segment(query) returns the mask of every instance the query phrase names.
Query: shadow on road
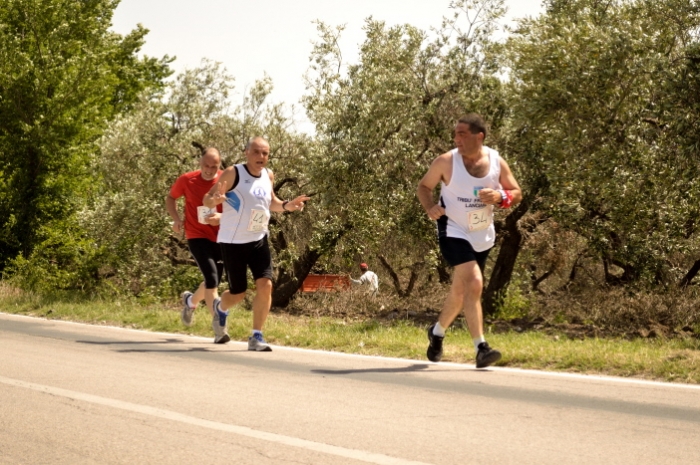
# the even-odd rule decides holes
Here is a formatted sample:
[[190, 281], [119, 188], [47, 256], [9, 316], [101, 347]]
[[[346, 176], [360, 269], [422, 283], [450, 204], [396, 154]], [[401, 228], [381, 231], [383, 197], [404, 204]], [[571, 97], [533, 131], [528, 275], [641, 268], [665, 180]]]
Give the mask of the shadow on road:
[[183, 349], [126, 349], [116, 350], [116, 352], [123, 353], [190, 353], [195, 352], [216, 353], [227, 352], [225, 353], [240, 352], [247, 352], [247, 349], [229, 350], [223, 350], [219, 349], [213, 350], [208, 348], [194, 347]]
[[185, 341], [178, 339], [166, 339], [158, 341], [97, 341], [81, 340], [77, 340], [74, 342], [86, 344], [101, 345], [131, 345], [154, 344], [179, 343], [184, 343]]
[[414, 372], [427, 369], [429, 365], [423, 364], [414, 364], [405, 367], [387, 368], [373, 368], [365, 369], [343, 370], [333, 370], [321, 369], [311, 370], [312, 373], [320, 374], [339, 375], [361, 373], [391, 373]]
[[[177, 346], [170, 346], [174, 348], [162, 349], [148, 348], [139, 349], [135, 348], [131, 349], [119, 349], [114, 351], [121, 353], [180, 353], [203, 352], [247, 352], [247, 349], [233, 350], [222, 350], [219, 348], [213, 350], [209, 347], [197, 347], [175, 348]], [[186, 342], [179, 339], [169, 338], [156, 341], [102, 341], [76, 340], [77, 343], [95, 345], [106, 345], [127, 346], [131, 345], [136, 346], [142, 345], [185, 344], [189, 346], [198, 343]], [[201, 344], [211, 346], [211, 342], [202, 342]]]

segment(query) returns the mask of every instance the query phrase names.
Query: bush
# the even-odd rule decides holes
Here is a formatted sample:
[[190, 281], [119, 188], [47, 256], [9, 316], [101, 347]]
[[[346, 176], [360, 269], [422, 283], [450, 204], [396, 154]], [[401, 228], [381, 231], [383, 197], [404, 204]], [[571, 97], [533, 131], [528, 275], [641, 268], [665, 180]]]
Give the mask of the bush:
[[529, 297], [522, 291], [520, 287], [512, 283], [503, 295], [498, 299], [496, 312], [493, 318], [508, 321], [521, 318], [525, 318], [529, 313], [532, 305]]
[[89, 240], [75, 222], [70, 219], [50, 223], [42, 227], [38, 232], [40, 240], [28, 258], [21, 254], [11, 260], [3, 273], [3, 278], [8, 279], [9, 283], [25, 290], [47, 293], [57, 290], [70, 290], [91, 291], [96, 288], [100, 280], [100, 275], [99, 271], [102, 252], [95, 243]]

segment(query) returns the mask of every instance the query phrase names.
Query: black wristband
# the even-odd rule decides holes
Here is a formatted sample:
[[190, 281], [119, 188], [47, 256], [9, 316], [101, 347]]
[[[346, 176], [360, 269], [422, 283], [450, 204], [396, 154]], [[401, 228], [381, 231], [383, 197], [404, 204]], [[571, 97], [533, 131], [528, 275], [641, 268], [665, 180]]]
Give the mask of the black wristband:
[[287, 200], [285, 200], [282, 205], [282, 207], [283, 211], [287, 211], [285, 207], [288, 202], [289, 204], [289, 201]]

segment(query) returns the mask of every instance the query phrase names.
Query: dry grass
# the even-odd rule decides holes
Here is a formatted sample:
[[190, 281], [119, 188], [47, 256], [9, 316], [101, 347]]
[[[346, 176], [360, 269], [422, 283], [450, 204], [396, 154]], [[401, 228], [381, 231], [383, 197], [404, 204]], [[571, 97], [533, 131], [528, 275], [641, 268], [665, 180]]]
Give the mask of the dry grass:
[[0, 280], [0, 298], [6, 298], [19, 297], [23, 291]]
[[321, 292], [297, 295], [286, 309], [273, 309], [273, 312], [298, 316], [340, 318], [350, 321], [371, 320], [385, 320], [389, 321], [400, 319], [410, 320], [420, 324], [435, 321], [440, 310], [447, 291], [447, 287], [438, 285], [422, 291], [415, 296], [407, 298], [400, 298], [394, 294], [385, 291], [373, 296], [361, 288], [352, 288], [348, 291], [342, 292]]
[[673, 337], [700, 336], [700, 293], [697, 289], [673, 290], [662, 294], [641, 291], [637, 292], [615, 288], [608, 288], [586, 293], [560, 293], [538, 298], [529, 316], [530, 321], [537, 321], [540, 325], [560, 328], [565, 325], [578, 328], [584, 335], [633, 338], [638, 337], [657, 337], [668, 338]]

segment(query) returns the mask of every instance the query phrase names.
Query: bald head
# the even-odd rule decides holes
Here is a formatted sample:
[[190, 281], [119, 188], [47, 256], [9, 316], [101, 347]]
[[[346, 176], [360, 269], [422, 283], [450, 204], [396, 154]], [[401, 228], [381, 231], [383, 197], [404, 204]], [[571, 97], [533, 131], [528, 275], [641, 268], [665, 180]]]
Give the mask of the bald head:
[[208, 147], [203, 153], [200, 159], [200, 169], [202, 178], [206, 180], [211, 180], [217, 177], [221, 162], [221, 156], [219, 150], [214, 147]]
[[201, 157], [210, 156], [215, 156], [219, 158], [219, 160], [221, 156], [219, 150], [215, 147], [209, 147], [204, 150]]
[[256, 176], [266, 167], [269, 160], [270, 147], [268, 142], [262, 137], [258, 136], [251, 139], [248, 143], [245, 150], [246, 161], [246, 165], [249, 171], [252, 174]]

